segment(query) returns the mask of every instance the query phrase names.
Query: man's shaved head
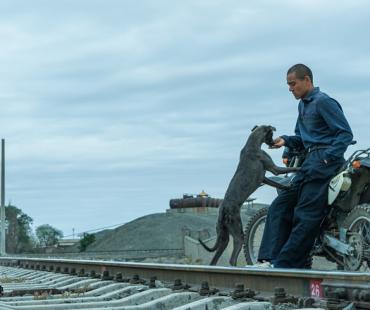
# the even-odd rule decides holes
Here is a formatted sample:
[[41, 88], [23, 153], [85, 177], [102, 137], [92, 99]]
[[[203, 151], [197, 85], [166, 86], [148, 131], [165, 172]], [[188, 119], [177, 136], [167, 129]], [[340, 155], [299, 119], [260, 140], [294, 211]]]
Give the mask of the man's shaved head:
[[305, 76], [308, 76], [311, 81], [312, 85], [313, 83], [313, 76], [312, 72], [310, 68], [303, 64], [295, 64], [288, 70], [287, 75], [292, 74], [290, 73], [295, 73], [295, 76], [299, 79], [303, 80]]

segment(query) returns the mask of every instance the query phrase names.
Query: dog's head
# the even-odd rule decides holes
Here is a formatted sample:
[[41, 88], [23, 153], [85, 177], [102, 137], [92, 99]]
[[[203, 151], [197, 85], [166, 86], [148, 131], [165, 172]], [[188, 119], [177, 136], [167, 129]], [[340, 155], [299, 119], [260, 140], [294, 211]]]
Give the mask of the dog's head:
[[253, 127], [252, 132], [257, 131], [259, 131], [262, 136], [263, 134], [264, 139], [263, 142], [270, 146], [274, 145], [273, 132], [277, 130], [276, 129], [275, 127], [268, 125], [262, 125], [258, 126], [254, 126], [254, 129]]

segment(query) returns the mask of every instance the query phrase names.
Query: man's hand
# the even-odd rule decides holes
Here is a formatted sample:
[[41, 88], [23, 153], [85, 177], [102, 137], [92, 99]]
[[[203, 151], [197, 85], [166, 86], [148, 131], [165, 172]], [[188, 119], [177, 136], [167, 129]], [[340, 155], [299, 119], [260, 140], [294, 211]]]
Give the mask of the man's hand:
[[275, 149], [275, 148], [279, 148], [285, 145], [285, 140], [283, 138], [279, 137], [278, 136], [275, 140], [274, 138], [274, 143], [271, 147], [270, 145], [270, 148]]

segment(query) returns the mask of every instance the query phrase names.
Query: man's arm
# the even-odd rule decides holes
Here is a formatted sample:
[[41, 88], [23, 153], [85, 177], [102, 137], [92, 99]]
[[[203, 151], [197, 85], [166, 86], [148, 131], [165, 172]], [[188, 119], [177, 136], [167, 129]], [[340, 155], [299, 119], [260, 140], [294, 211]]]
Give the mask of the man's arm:
[[298, 120], [297, 120], [295, 128], [295, 135], [291, 136], [285, 135], [281, 136], [280, 138], [284, 140], [285, 143], [283, 144], [291, 149], [299, 149], [304, 148], [300, 133], [299, 127], [298, 124]]
[[352, 131], [338, 102], [331, 98], [329, 98], [318, 103], [318, 111], [325, 121], [329, 127], [333, 134], [334, 139], [329, 148], [325, 150], [325, 156], [326, 161], [333, 161], [341, 158], [349, 145], [351, 144], [353, 137]]

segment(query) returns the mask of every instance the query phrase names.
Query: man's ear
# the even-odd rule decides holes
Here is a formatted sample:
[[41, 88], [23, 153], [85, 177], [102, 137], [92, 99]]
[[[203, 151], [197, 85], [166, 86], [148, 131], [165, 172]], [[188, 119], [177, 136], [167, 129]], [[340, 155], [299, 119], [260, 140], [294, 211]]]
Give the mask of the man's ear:
[[258, 126], [256, 124], [252, 129], [251, 131], [253, 132]]

